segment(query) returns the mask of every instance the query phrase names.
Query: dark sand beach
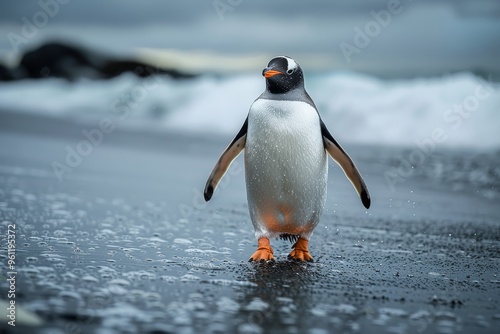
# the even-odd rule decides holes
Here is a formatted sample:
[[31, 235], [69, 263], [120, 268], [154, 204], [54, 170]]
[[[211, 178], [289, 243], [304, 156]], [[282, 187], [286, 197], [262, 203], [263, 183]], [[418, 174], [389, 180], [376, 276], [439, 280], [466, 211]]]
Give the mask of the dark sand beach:
[[[295, 263], [287, 260], [290, 243], [272, 239], [277, 262], [270, 264], [255, 264], [246, 262], [257, 246], [247, 209], [242, 156], [237, 160], [209, 203], [204, 202], [201, 193], [207, 176], [230, 137], [193, 136], [171, 133], [117, 129], [110, 133], [59, 180], [54, 172], [53, 162], [65, 163], [68, 145], [74, 149], [83, 138], [82, 130], [95, 128], [99, 120], [86, 123], [2, 111], [0, 118], [0, 226], [2, 276], [9, 272], [6, 246], [8, 225], [15, 225], [15, 299], [17, 310], [16, 327], [9, 326], [2, 310], [1, 333], [419, 333], [497, 333], [500, 326], [500, 211], [498, 203], [498, 153], [437, 149], [426, 156], [423, 162], [391, 186], [386, 177], [388, 171], [397, 171], [402, 158], [408, 157], [416, 148], [407, 148], [344, 144], [363, 174], [372, 196], [372, 208], [365, 210], [341, 170], [331, 161], [327, 203], [324, 215], [309, 244], [315, 263]], [[0, 286], [3, 292], [9, 290], [9, 283], [2, 277]]]

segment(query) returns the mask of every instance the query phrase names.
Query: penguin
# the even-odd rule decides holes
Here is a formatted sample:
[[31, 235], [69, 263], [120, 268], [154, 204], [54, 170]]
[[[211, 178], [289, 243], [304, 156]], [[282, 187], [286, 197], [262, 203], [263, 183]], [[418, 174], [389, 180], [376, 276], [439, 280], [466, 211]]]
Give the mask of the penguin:
[[279, 56], [270, 60], [266, 68], [262, 71], [266, 84], [266, 89], [252, 104], [241, 129], [223, 152], [214, 167], [206, 183], [204, 190], [204, 199], [209, 202], [219, 182], [235, 158], [244, 150], [245, 177], [249, 212], [258, 242], [257, 250], [252, 254], [249, 261], [274, 261], [273, 250], [270, 243], [271, 238], [280, 238], [290, 240], [293, 244], [288, 258], [300, 261], [314, 261], [308, 249], [309, 240], [322, 215], [327, 195], [328, 155], [340, 166], [359, 196], [365, 208], [370, 208], [371, 199], [366, 185], [360, 173], [352, 160], [330, 133], [322, 119], [312, 99], [305, 90], [303, 71], [296, 61], [286, 56]]

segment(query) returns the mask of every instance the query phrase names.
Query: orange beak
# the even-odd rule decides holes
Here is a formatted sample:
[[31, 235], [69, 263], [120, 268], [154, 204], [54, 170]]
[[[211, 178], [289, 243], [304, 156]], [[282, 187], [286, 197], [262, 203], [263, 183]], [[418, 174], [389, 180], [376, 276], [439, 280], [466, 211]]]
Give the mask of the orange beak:
[[282, 72], [274, 70], [268, 70], [264, 72], [264, 76], [266, 79], [274, 76], [279, 74], [283, 74]]

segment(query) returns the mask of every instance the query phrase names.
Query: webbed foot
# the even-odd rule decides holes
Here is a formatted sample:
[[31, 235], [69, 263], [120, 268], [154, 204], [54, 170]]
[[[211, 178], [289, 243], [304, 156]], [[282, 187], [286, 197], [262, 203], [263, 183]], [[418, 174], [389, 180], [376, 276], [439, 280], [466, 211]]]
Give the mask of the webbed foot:
[[257, 262], [274, 261], [273, 253], [273, 249], [270, 245], [270, 241], [267, 237], [263, 237], [258, 240], [258, 247], [249, 260], [249, 262], [255, 261]]
[[313, 262], [313, 258], [310, 254], [308, 248], [308, 240], [301, 238], [299, 238], [296, 243], [292, 246], [293, 249], [288, 256], [289, 259], [291, 259], [299, 261], [304, 261]]

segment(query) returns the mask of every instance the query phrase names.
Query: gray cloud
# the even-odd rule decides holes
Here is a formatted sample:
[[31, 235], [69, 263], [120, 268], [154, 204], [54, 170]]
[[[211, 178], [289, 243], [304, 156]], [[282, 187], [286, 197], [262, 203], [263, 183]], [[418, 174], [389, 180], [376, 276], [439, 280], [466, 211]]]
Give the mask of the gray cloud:
[[[500, 2], [493, 0], [466, 1], [438, 0], [402, 0], [400, 5], [403, 9], [401, 13], [392, 17], [389, 26], [381, 28], [380, 33], [370, 39], [369, 45], [360, 49], [359, 54], [352, 54], [351, 63], [347, 62], [339, 46], [343, 42], [354, 45], [355, 26], [363, 29], [373, 18], [370, 12], [387, 9], [389, 0], [341, 1], [312, 0], [308, 1], [255, 1], [243, 0], [223, 15], [225, 20], [221, 20], [211, 1], [178, 1], [128, 0], [112, 1], [90, 0], [82, 1], [72, 0], [66, 5], [61, 5], [59, 13], [22, 48], [32, 48], [48, 39], [63, 38], [78, 41], [113, 52], [126, 53], [139, 48], [170, 48], [188, 51], [200, 50], [226, 54], [310, 54], [330, 57], [333, 61], [322, 66], [359, 70], [389, 70], [421, 72], [482, 68], [500, 71], [500, 43]], [[6, 5], [4, 1], [0, 6], [0, 50], [7, 55], [11, 46], [7, 36], [9, 32], [20, 33], [23, 24], [22, 17], [31, 18], [40, 8], [38, 2], [20, 1]], [[58, 0], [40, 0], [44, 2]]]

